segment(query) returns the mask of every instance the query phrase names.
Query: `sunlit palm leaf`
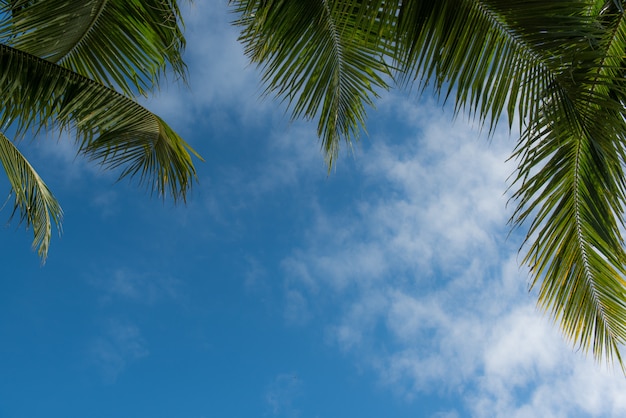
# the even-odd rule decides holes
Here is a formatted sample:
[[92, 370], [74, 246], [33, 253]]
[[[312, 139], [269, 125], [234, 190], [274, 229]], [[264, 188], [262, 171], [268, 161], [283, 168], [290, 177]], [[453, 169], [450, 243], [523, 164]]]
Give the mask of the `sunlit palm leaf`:
[[619, 229], [622, 222], [624, 195], [623, 165], [624, 159], [623, 139], [626, 132], [623, 110], [623, 40], [612, 43], [622, 30], [600, 26], [591, 3], [564, 1], [491, 1], [427, 2], [428, 7], [411, 2], [403, 2], [400, 28], [409, 41], [400, 52], [398, 65], [409, 64], [404, 69], [425, 84], [434, 79], [436, 89], [447, 95], [454, 94], [457, 108], [466, 107], [494, 127], [501, 114], [507, 111], [510, 125], [516, 115], [524, 131], [517, 153], [521, 162], [517, 179], [520, 189], [514, 196], [520, 203], [513, 220], [518, 225], [534, 215], [529, 231], [530, 249], [525, 260], [531, 267], [535, 283], [542, 282], [538, 302], [558, 319], [566, 336], [585, 350], [591, 349], [597, 359], [616, 360], [621, 364], [619, 346], [626, 341], [626, 296], [624, 279], [626, 258]]
[[28, 227], [32, 226], [34, 234], [33, 247], [44, 262], [47, 255], [51, 237], [52, 223], [59, 229], [63, 213], [57, 201], [41, 178], [10, 140], [0, 133], [0, 161], [6, 173], [12, 188], [12, 193], [14, 197], [14, 204], [13, 213], [19, 213], [20, 219], [25, 222]]
[[[519, 225], [533, 215], [529, 233], [529, 252], [525, 260], [531, 267], [535, 283], [542, 282], [538, 302], [559, 320], [565, 335], [586, 351], [591, 349], [597, 359], [616, 360], [621, 364], [619, 347], [626, 342], [626, 260], [620, 228], [623, 223], [624, 195], [624, 138], [626, 134], [624, 119], [624, 38], [623, 13], [606, 7], [597, 7], [596, 2], [487, 0], [451, 2], [403, 2], [400, 14], [401, 35], [409, 40], [399, 52], [398, 66], [424, 84], [434, 80], [436, 89], [446, 95], [455, 94], [457, 108], [466, 107], [494, 127], [500, 115], [507, 111], [510, 125], [516, 115], [524, 131], [516, 154], [521, 162], [517, 182], [520, 189], [515, 195], [519, 205], [512, 222]], [[605, 13], [600, 20], [593, 10]]]
[[520, 188], [514, 196], [519, 202], [514, 221], [519, 224], [533, 215], [529, 233], [530, 245], [526, 259], [533, 271], [537, 283], [541, 278], [540, 304], [558, 318], [566, 335], [586, 350], [592, 349], [596, 358], [616, 359], [621, 363], [619, 348], [626, 342], [626, 255], [620, 230], [624, 222], [625, 184], [623, 167], [626, 160], [626, 126], [624, 109], [626, 80], [623, 75], [626, 26], [622, 12], [605, 8], [598, 20], [606, 26], [603, 34], [594, 40], [596, 58], [590, 56], [575, 67], [571, 67], [568, 76], [571, 82], [552, 85], [559, 100], [543, 100], [541, 113], [531, 124], [521, 139], [516, 154], [521, 164], [517, 180]]
[[0, 98], [2, 111], [1, 119], [3, 127], [15, 121], [19, 135], [31, 128], [52, 125], [76, 132], [80, 151], [108, 166], [122, 167], [122, 176], [137, 175], [140, 182], [148, 184], [152, 189], [162, 195], [169, 194], [175, 198], [184, 198], [195, 176], [195, 171], [190, 154], [191, 148], [170, 128], [159, 118], [132, 100], [102, 85], [52, 63], [0, 44], [0, 88], [5, 94]]
[[49, 60], [108, 86], [121, 88], [126, 94], [143, 93], [156, 85], [160, 74], [170, 65], [176, 74], [185, 76], [185, 66], [180, 56], [186, 44], [180, 27], [182, 20], [176, 2], [165, 0], [146, 0], [138, 1], [116, 0], [15, 0], [7, 3], [1, 10], [5, 18], [0, 26], [0, 42], [36, 56]]
[[322, 144], [331, 165], [338, 150], [340, 139], [350, 140], [358, 137], [365, 120], [365, 106], [371, 105], [377, 89], [387, 87], [383, 77], [389, 72], [383, 60], [387, 43], [381, 32], [388, 29], [377, 19], [377, 11], [383, 2], [374, 1], [368, 2], [313, 0], [290, 1], [286, 0], [231, 1], [242, 18], [236, 22], [242, 27], [241, 39], [251, 60], [261, 65], [268, 92], [272, 92], [292, 105], [293, 117], [319, 118], [318, 133], [322, 140]]

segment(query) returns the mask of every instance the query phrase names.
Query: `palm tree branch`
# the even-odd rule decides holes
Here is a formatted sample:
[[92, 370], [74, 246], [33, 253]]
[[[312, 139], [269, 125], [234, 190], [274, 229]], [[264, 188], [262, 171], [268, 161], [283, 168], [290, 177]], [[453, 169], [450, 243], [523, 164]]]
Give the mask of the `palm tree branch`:
[[[586, 349], [592, 346], [595, 357], [621, 360], [618, 347], [626, 340], [626, 302], [613, 295], [624, 295], [624, 252], [618, 224], [622, 224], [624, 148], [615, 145], [615, 133], [624, 128], [622, 57], [606, 49], [612, 32], [598, 26], [596, 17], [574, 2], [507, 1], [484, 0], [455, 2], [403, 2], [400, 15], [398, 67], [424, 86], [434, 80], [436, 89], [447, 98], [455, 91], [457, 109], [467, 108], [493, 127], [506, 109], [511, 124], [516, 115], [525, 133], [515, 154], [521, 161], [515, 183], [522, 185], [514, 197], [520, 202], [512, 220], [517, 226], [534, 214], [527, 239], [531, 244], [525, 262], [530, 264], [535, 281], [543, 280], [538, 302], [559, 320], [566, 335]], [[620, 60], [618, 64], [602, 60], [608, 55]]]
[[195, 170], [190, 153], [198, 156], [192, 148], [159, 118], [133, 100], [95, 81], [48, 61], [4, 45], [0, 45], [0, 89], [8, 94], [2, 96], [0, 126], [6, 127], [12, 124], [16, 127], [18, 137], [23, 135], [30, 129], [39, 129], [53, 126], [76, 133], [79, 151], [109, 167], [123, 167], [120, 177], [135, 176], [152, 190], [164, 196], [170, 194], [175, 199], [184, 198], [195, 176]]
[[[423, 88], [433, 82], [436, 90], [447, 99], [454, 92], [457, 110], [464, 108], [476, 113], [483, 121], [489, 121], [491, 130], [495, 127], [502, 113], [507, 111], [509, 126], [517, 115], [521, 123], [539, 110], [534, 98], [544, 93], [548, 84], [554, 82], [564, 64], [563, 60], [576, 46], [572, 39], [584, 44], [586, 31], [591, 29], [591, 19], [583, 14], [579, 5], [567, 0], [544, 1], [538, 0], [464, 0], [457, 2], [402, 2], [399, 17], [397, 65], [404, 77], [399, 78], [405, 83], [415, 79]], [[544, 32], [550, 32], [550, 37], [545, 37]]]
[[19, 212], [20, 220], [26, 223], [27, 227], [33, 226], [34, 239], [32, 245], [37, 251], [43, 262], [45, 262], [51, 237], [52, 222], [60, 232], [63, 212], [59, 204], [39, 175], [9, 139], [4, 134], [0, 133], [0, 161], [6, 173], [14, 195], [13, 214]]
[[[584, 138], [573, 139], [566, 152], [558, 153], [546, 166], [554, 164], [559, 169], [549, 170], [554, 177], [539, 196], [532, 196], [534, 200], [530, 206], [538, 212], [528, 234], [537, 234], [536, 238], [529, 236], [532, 241], [524, 262], [529, 264], [533, 273], [535, 284], [541, 277], [542, 281], [538, 302], [546, 310], [550, 309], [555, 318], [560, 319], [565, 335], [586, 350], [592, 345], [595, 358], [615, 357], [622, 363], [617, 347], [625, 341], [626, 304], [623, 299], [613, 300], [612, 295], [624, 295], [623, 266], [624, 255], [621, 248], [615, 249], [615, 237], [606, 214], [610, 211], [603, 196], [598, 193], [597, 179], [590, 172], [602, 168], [588, 159], [590, 139]], [[545, 178], [546, 173], [542, 170], [529, 182], [536, 188]], [[520, 193], [527, 192], [522, 185]], [[523, 215], [529, 215], [532, 211], [528, 210]], [[562, 137], [551, 141], [563, 141]], [[529, 200], [530, 196], [526, 195], [522, 198]], [[540, 160], [532, 162], [540, 164]]]
[[[183, 22], [176, 2], [165, 0], [149, 0], [138, 2], [121, 0], [17, 0], [2, 8], [6, 19], [0, 27], [0, 38], [2, 42], [23, 51], [59, 64], [80, 74], [101, 82], [109, 87], [121, 89], [126, 95], [143, 94], [157, 84], [160, 76], [169, 65], [177, 75], [184, 79], [186, 71], [181, 55], [185, 45], [185, 40], [181, 29]], [[19, 10], [10, 14], [9, 10]]]
[[[623, 167], [626, 153], [623, 144], [626, 127], [623, 108], [624, 77], [615, 70], [621, 63], [616, 64], [613, 44], [622, 29], [605, 31], [603, 38], [592, 44], [596, 47], [584, 61], [595, 63], [587, 68], [580, 66], [568, 70], [572, 83], [552, 86], [558, 93], [543, 101], [541, 116], [532, 121], [521, 141], [515, 154], [521, 162], [516, 180], [521, 186], [514, 196], [519, 202], [512, 222], [519, 225], [530, 216], [535, 215], [526, 240], [533, 240], [524, 261], [531, 266], [535, 284], [542, 278], [539, 300], [540, 305], [560, 320], [564, 334], [586, 351], [591, 347], [596, 359], [616, 360], [622, 365], [619, 346], [626, 342], [626, 290], [625, 273], [626, 258], [619, 226], [623, 225], [624, 193]], [[625, 24], [621, 15], [614, 19], [617, 26]]]
[[266, 93], [274, 93], [292, 107], [292, 117], [319, 118], [318, 131], [330, 165], [337, 154], [340, 140], [357, 139], [364, 123], [366, 105], [371, 105], [377, 89], [388, 87], [383, 78], [389, 71], [383, 60], [387, 46], [380, 34], [385, 29], [378, 20], [369, 18], [379, 2], [364, 2], [315, 0], [301, 1], [270, 0], [266, 1], [232, 1], [235, 10], [240, 16], [236, 23], [242, 27], [241, 40], [249, 57], [262, 68], [264, 81], [267, 86]]

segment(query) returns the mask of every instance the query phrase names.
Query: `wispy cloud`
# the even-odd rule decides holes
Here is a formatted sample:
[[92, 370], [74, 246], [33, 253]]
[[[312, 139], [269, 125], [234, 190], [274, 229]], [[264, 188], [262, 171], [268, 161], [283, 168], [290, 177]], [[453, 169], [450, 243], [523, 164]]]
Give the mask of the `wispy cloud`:
[[102, 374], [104, 382], [110, 384], [115, 382], [120, 374], [131, 364], [140, 359], [149, 355], [146, 342], [142, 336], [139, 329], [135, 325], [130, 322], [121, 320], [111, 320], [106, 325], [103, 334], [93, 339], [90, 345], [89, 350], [90, 359]]
[[302, 395], [303, 387], [303, 381], [294, 373], [280, 373], [267, 386], [265, 394], [265, 400], [269, 409], [269, 416], [292, 418], [296, 418], [302, 415], [295, 405], [298, 398]]
[[379, 128], [374, 146], [364, 151], [357, 164], [366, 186], [349, 205], [318, 207], [305, 244], [283, 260], [288, 313], [293, 310], [292, 295], [299, 295], [297, 306], [306, 306], [308, 315], [326, 324], [329, 342], [378, 372], [380, 381], [407, 400], [431, 392], [458, 393], [469, 414], [480, 417], [567, 416], [622, 416], [626, 411], [623, 395], [626, 381], [620, 374], [615, 376], [574, 351], [563, 340], [557, 328], [534, 307], [535, 295], [528, 293], [528, 274], [518, 266], [518, 237], [507, 238], [506, 179], [514, 167], [505, 163], [512, 145], [506, 132], [497, 132], [490, 145], [479, 139], [480, 133], [462, 120], [451, 124], [450, 116], [431, 106], [416, 106], [398, 97], [383, 102], [382, 112], [400, 121], [393, 132], [403, 132], [401, 138], [384, 138], [389, 129]]
[[89, 283], [102, 292], [101, 301], [107, 303], [116, 300], [128, 301], [148, 305], [152, 305], [158, 302], [176, 300], [180, 301], [183, 296], [180, 280], [174, 278], [169, 276], [164, 276], [157, 273], [141, 272], [134, 271], [126, 268], [120, 268], [109, 271], [104, 274], [92, 275], [89, 279]]

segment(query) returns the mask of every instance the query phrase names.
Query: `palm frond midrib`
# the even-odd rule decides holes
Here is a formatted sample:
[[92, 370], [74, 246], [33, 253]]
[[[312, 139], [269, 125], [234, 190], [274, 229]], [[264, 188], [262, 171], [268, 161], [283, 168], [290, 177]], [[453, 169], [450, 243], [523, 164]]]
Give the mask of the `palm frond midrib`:
[[573, 186], [574, 200], [574, 213], [576, 236], [578, 243], [578, 248], [581, 253], [583, 274], [593, 300], [593, 306], [596, 311], [596, 317], [601, 321], [601, 325], [604, 331], [611, 336], [613, 341], [617, 338], [617, 334], [613, 331], [612, 326], [607, 319], [606, 313], [604, 309], [604, 304], [600, 297], [596, 288], [594, 277], [589, 261], [588, 251], [587, 248], [590, 245], [584, 235], [581, 208], [581, 191], [580, 187], [581, 177], [580, 170], [582, 145], [579, 140], [576, 145], [574, 168], [574, 182]]

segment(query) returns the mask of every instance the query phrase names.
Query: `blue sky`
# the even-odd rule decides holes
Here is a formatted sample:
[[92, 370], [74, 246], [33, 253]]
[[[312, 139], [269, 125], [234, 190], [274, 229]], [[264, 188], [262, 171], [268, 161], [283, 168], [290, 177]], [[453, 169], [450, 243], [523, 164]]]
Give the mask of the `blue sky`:
[[507, 179], [515, 165], [506, 161], [516, 141], [503, 127], [490, 140], [463, 117], [456, 118], [427, 94], [419, 98], [393, 91], [382, 95], [368, 121], [369, 135], [350, 152], [345, 146], [335, 169], [328, 175], [312, 123], [290, 122], [284, 107], [270, 99], [260, 99], [259, 73], [244, 58], [224, 0], [186, 5], [190, 88], [170, 82], [146, 105], [163, 117], [201, 153], [206, 161], [198, 164], [199, 181], [185, 207], [162, 201], [76, 157], [71, 143], [49, 136], [21, 147], [62, 202], [65, 214], [63, 235], [54, 238], [47, 263], [43, 267], [30, 247], [32, 234], [14, 222], [5, 224], [0, 237], [3, 256], [0, 296], [0, 417], [285, 417], [296, 418], [372, 417], [617, 417], [626, 416], [626, 381], [621, 373], [599, 366], [564, 342], [557, 327], [535, 307], [535, 292], [528, 292], [529, 276], [520, 265], [520, 233], [508, 234]]

